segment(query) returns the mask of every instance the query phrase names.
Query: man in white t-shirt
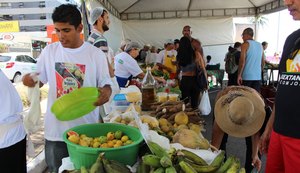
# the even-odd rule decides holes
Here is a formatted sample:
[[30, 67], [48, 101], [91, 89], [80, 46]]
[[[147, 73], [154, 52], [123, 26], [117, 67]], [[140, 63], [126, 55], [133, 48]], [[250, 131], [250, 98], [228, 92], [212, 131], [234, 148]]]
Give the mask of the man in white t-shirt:
[[148, 65], [156, 63], [157, 56], [157, 54], [158, 56], [157, 51], [155, 46], [153, 46], [150, 48], [150, 52], [151, 53], [147, 54], [145, 61], [146, 65]]
[[26, 134], [24, 126], [22, 121], [22, 117], [20, 113], [23, 111], [23, 107], [22, 102], [15, 88], [10, 81], [0, 69], [0, 162], [1, 172], [21, 173], [27, 173], [26, 160]]
[[[137, 42], [130, 42], [125, 48], [124, 52], [121, 53], [115, 56], [115, 76], [116, 76], [119, 87], [125, 87], [130, 80], [134, 77], [139, 77], [137, 78], [143, 79], [145, 75], [135, 59], [139, 54], [139, 50], [140, 46]], [[165, 80], [160, 78], [154, 77], [158, 82], [165, 82]]]
[[174, 50], [174, 44], [172, 40], [168, 40], [166, 43], [165, 48], [164, 50], [160, 51], [158, 55], [157, 56], [156, 64], [160, 67], [160, 69], [164, 71], [165, 73], [169, 73], [170, 77], [170, 79], [172, 79], [176, 78], [176, 74], [177, 70], [176, 66], [177, 62], [176, 60], [177, 52], [178, 51]]
[[[80, 39], [80, 34], [82, 30], [83, 26], [81, 22], [81, 13], [75, 5], [69, 4], [63, 4], [54, 9], [52, 17], [56, 33], [60, 41], [52, 44], [45, 47], [38, 59], [37, 67], [37, 71], [39, 75], [40, 85], [48, 83], [49, 87], [47, 110], [45, 117], [45, 159], [49, 169], [49, 172], [58, 172], [58, 169], [62, 162], [62, 158], [68, 157], [68, 153], [66, 145], [63, 141], [63, 133], [67, 130], [75, 126], [85, 124], [98, 123], [99, 108], [98, 107], [93, 111], [84, 116], [74, 120], [68, 121], [59, 121], [50, 110], [52, 105], [56, 99], [78, 88], [85, 87], [98, 87], [101, 93], [95, 105], [98, 106], [102, 105], [108, 101], [111, 94], [111, 83], [105, 54], [99, 49]], [[28, 74], [23, 77], [23, 84], [32, 88], [36, 83], [33, 81], [31, 76]]]

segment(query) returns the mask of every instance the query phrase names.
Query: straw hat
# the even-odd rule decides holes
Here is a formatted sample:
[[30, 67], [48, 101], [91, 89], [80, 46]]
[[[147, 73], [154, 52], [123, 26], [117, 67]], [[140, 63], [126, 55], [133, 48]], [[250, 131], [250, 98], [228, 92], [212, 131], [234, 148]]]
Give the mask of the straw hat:
[[231, 86], [233, 87], [228, 87], [219, 93], [217, 97], [219, 98], [216, 102], [214, 110], [216, 122], [223, 131], [232, 136], [237, 137], [245, 137], [250, 136], [256, 133], [262, 127], [265, 117], [265, 106], [264, 102], [259, 93], [255, 90], [251, 88], [243, 86]]

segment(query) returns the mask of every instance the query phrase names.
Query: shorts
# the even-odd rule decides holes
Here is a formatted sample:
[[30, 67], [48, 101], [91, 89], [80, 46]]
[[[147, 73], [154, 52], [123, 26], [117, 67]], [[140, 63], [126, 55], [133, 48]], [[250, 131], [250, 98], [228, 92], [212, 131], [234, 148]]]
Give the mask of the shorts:
[[67, 148], [66, 143], [61, 141], [53, 141], [45, 140], [45, 160], [49, 170], [49, 172], [53, 172], [57, 173], [62, 163], [62, 159], [69, 156]]
[[266, 173], [299, 173], [300, 171], [300, 139], [284, 136], [272, 131], [269, 145], [268, 150], [266, 165]]

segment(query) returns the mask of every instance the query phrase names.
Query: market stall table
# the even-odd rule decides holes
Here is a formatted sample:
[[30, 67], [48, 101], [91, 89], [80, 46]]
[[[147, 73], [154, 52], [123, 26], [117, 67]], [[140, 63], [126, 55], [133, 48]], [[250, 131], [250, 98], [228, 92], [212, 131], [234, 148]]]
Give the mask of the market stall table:
[[223, 83], [222, 81], [223, 81], [225, 71], [224, 69], [220, 69], [218, 70], [207, 70], [207, 76], [210, 77], [215, 76], [216, 80], [216, 84], [218, 85], [219, 83], [222, 88]]

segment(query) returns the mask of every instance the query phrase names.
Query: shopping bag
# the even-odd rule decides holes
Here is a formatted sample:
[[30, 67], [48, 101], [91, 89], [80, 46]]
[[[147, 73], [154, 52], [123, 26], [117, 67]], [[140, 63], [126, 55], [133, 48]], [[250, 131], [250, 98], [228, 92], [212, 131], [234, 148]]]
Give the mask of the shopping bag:
[[198, 107], [200, 111], [200, 114], [203, 115], [207, 116], [209, 115], [211, 111], [211, 107], [209, 97], [208, 92], [207, 90], [203, 92], [203, 95], [201, 99], [200, 103]]
[[[30, 102], [30, 106], [29, 111], [24, 113], [24, 126], [27, 133], [29, 134], [37, 132], [42, 126], [43, 122], [41, 120], [41, 115], [40, 96], [40, 89], [38, 84], [37, 83], [34, 87], [28, 87], [28, 98]], [[33, 73], [32, 75], [31, 73], [32, 78], [38, 83], [39, 83], [39, 81], [37, 75], [38, 74]]]

